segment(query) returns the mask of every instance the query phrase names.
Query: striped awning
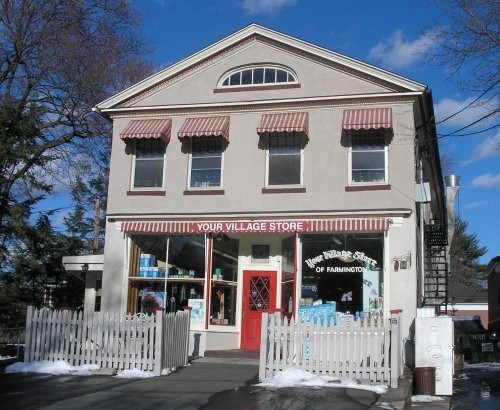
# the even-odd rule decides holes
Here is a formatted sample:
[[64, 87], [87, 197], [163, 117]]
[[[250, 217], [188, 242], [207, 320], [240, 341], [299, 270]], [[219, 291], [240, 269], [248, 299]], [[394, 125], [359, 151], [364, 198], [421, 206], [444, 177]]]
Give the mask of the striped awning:
[[309, 121], [307, 112], [297, 112], [293, 113], [265, 114], [262, 117], [260, 126], [256, 129], [259, 135], [267, 133], [278, 133], [299, 132], [308, 136], [309, 132]]
[[392, 108], [373, 108], [371, 109], [356, 109], [344, 110], [342, 128], [345, 130], [373, 129], [386, 128], [392, 128]]
[[214, 136], [221, 136], [229, 140], [229, 132], [230, 116], [219, 116], [217, 117], [204, 117], [190, 118], [186, 119], [178, 133], [178, 138], [191, 137]]
[[295, 232], [361, 232], [388, 231], [391, 221], [389, 218], [381, 217], [373, 217], [371, 218], [344, 218], [322, 219], [300, 220], [283, 220], [285, 219], [258, 221], [253, 220], [199, 221], [125, 221], [121, 223], [121, 231], [127, 233], [149, 233], [198, 234], [218, 232], [243, 234], [248, 233], [272, 233]]
[[131, 139], [154, 138], [162, 139], [166, 143], [170, 140], [171, 130], [171, 119], [145, 119], [143, 120], [132, 120], [120, 135], [120, 139]]

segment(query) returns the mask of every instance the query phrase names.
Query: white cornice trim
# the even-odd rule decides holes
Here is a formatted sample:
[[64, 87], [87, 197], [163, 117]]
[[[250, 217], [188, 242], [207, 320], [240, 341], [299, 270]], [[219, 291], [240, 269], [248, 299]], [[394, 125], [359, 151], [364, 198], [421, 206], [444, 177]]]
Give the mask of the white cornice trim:
[[233, 111], [242, 112], [248, 110], [254, 111], [258, 106], [260, 110], [295, 109], [299, 108], [308, 109], [337, 106], [354, 106], [390, 103], [407, 102], [423, 96], [421, 92], [404, 92], [402, 93], [387, 93], [329, 96], [308, 97], [292, 99], [282, 99], [250, 101], [195, 104], [163, 105], [140, 107], [136, 106], [132, 107], [126, 107], [103, 109], [101, 111], [112, 117], [151, 116], [151, 115], [180, 114], [188, 112], [197, 112], [204, 113], [220, 111], [223, 112]]
[[219, 213], [209, 214], [205, 213], [195, 214], [177, 214], [145, 213], [136, 214], [126, 213], [109, 213], [107, 216], [108, 221], [116, 223], [123, 220], [163, 219], [174, 220], [202, 220], [206, 221], [211, 220], [230, 219], [261, 220], [273, 218], [290, 219], [296, 218], [310, 219], [330, 217], [334, 218], [337, 217], [385, 217], [402, 218], [409, 217], [412, 213], [412, 209], [395, 209], [393, 210], [366, 210], [319, 212], [320, 211], [306, 212], [275, 212], [253, 213]]
[[172, 65], [145, 79], [98, 104], [95, 108], [104, 112], [137, 95], [165, 80], [195, 65], [208, 58], [253, 36], [260, 36], [285, 45], [319, 57], [352, 70], [358, 71], [411, 91], [423, 91], [427, 88], [425, 85], [363, 62], [340, 54], [324, 48], [264, 27], [256, 24], [252, 24], [240, 30]]

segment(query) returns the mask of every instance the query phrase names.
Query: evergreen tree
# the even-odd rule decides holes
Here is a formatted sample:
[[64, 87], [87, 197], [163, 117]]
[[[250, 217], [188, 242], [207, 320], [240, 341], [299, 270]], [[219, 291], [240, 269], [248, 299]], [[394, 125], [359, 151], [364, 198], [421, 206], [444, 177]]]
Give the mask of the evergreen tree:
[[468, 223], [460, 218], [456, 218], [455, 231], [450, 248], [450, 260], [451, 264], [450, 271], [450, 283], [451, 287], [457, 284], [463, 285], [471, 291], [484, 290], [484, 272], [485, 266], [479, 263], [479, 258], [487, 252], [487, 248], [480, 246], [479, 240], [476, 233], [467, 233]]

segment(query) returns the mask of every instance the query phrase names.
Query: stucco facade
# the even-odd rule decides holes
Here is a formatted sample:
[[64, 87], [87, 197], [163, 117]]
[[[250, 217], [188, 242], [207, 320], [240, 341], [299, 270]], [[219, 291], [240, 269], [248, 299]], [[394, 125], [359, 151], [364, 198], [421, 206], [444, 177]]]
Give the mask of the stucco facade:
[[[443, 190], [432, 116], [432, 100], [427, 86], [257, 25], [251, 25], [97, 105], [96, 110], [113, 120], [113, 134], [102, 289], [102, 311], [134, 312], [144, 308], [140, 301], [146, 285], [166, 294], [163, 309], [179, 308], [183, 297], [204, 311], [192, 324], [193, 337], [198, 336], [199, 350], [249, 347], [256, 324], [247, 319], [261, 309], [297, 315], [301, 307], [315, 302], [336, 302], [337, 311], [358, 316], [364, 313], [387, 319], [392, 309], [403, 309], [403, 334], [407, 334], [421, 299], [422, 258], [420, 221], [443, 217]], [[160, 186], [134, 187], [134, 173], [138, 172], [137, 140], [163, 139]], [[215, 186], [193, 186], [194, 139], [222, 139]], [[369, 133], [378, 131], [384, 142], [374, 153], [382, 159], [382, 179], [365, 182], [354, 179], [356, 161], [378, 144], [360, 143], [360, 156], [353, 145], [359, 128]], [[258, 67], [280, 68], [294, 76], [292, 82], [222, 86], [221, 81], [236, 69]], [[290, 184], [272, 184], [273, 143], [289, 136], [298, 142], [294, 151], [278, 151], [296, 161], [298, 180]], [[227, 138], [216, 130], [204, 133], [195, 129], [186, 137], [178, 134], [189, 118], [213, 118], [227, 117]], [[284, 113], [307, 116], [300, 126], [279, 127], [277, 123], [260, 133], [265, 115], [277, 118]], [[129, 133], [131, 120], [147, 128], [148, 120], [164, 120], [162, 136]], [[355, 125], [346, 123], [346, 115], [356, 110], [366, 114], [390, 113], [389, 121], [382, 125], [372, 118]], [[140, 258], [154, 253], [154, 266], [171, 274], [150, 279], [142, 274]], [[264, 287], [267, 300], [250, 307], [244, 305], [261, 290], [250, 287], [252, 271]], [[423, 204], [416, 201], [416, 185], [422, 181], [430, 184], [430, 197]], [[181, 242], [194, 252], [192, 257], [173, 253]], [[348, 272], [356, 272], [356, 281], [351, 284]], [[370, 298], [363, 286], [372, 286]], [[335, 286], [335, 271], [342, 285]], [[344, 293], [335, 293], [342, 286]]]

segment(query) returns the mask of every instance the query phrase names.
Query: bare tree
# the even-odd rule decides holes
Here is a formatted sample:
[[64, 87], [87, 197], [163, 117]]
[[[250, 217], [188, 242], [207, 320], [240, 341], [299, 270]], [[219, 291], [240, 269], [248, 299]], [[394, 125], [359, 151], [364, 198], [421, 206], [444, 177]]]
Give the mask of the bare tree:
[[498, 117], [499, 107], [498, 94], [500, 90], [500, 2], [496, 0], [431, 0], [443, 9], [443, 14], [448, 17], [448, 22], [435, 22], [433, 29], [426, 31], [436, 46], [431, 53], [430, 59], [449, 68], [449, 77], [464, 91], [471, 93], [476, 96], [475, 105], [482, 105], [486, 110], [485, 115], [462, 129], [464, 129], [488, 119]]
[[4, 244], [22, 218], [29, 214], [34, 203], [53, 189], [53, 182], [46, 177], [49, 172], [56, 178], [70, 166], [69, 160], [77, 160], [84, 163], [93, 161], [88, 156], [97, 153], [109, 135], [110, 125], [101, 117], [92, 113], [91, 108], [124, 85], [131, 84], [151, 73], [151, 65], [144, 60], [146, 50], [137, 29], [139, 21], [127, 0], [0, 0], [0, 246]]

